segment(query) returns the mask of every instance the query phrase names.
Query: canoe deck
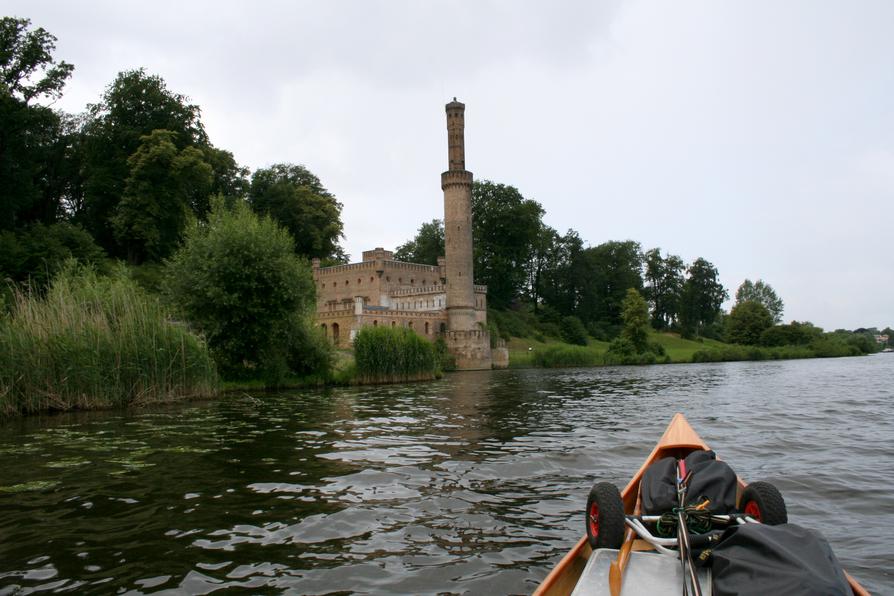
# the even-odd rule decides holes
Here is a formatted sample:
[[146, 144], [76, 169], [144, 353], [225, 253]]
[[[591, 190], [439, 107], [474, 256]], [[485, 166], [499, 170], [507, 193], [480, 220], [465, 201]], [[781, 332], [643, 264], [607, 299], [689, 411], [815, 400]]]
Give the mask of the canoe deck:
[[[631, 555], [622, 586], [621, 596], [682, 596], [683, 574], [678, 559], [656, 553], [633, 551]], [[603, 596], [609, 594], [609, 570], [611, 562], [617, 558], [619, 551], [614, 549], [596, 549], [590, 557], [571, 596]], [[700, 569], [699, 580], [704, 596], [711, 595], [711, 580], [706, 570]]]

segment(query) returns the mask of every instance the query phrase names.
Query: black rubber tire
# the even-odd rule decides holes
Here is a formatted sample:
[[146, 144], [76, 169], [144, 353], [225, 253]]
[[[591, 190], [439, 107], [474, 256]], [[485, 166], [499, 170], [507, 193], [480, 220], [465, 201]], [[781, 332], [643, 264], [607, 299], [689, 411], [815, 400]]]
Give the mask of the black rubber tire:
[[[594, 485], [589, 494], [585, 513], [587, 537], [591, 548], [620, 548], [623, 541], [625, 526], [625, 516], [623, 504], [618, 488], [611, 483], [601, 482]], [[591, 520], [591, 513], [595, 514]]]
[[768, 525], [777, 525], [787, 523], [787, 511], [783, 497], [775, 486], [769, 482], [757, 481], [748, 485], [743, 492], [740, 502], [740, 511], [750, 515], [762, 523]]

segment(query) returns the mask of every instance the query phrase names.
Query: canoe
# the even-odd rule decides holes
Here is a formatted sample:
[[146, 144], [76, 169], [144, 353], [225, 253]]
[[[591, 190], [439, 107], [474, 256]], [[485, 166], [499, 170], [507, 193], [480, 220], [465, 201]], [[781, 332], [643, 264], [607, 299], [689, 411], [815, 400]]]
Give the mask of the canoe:
[[[620, 493], [625, 515], [641, 515], [638, 500], [640, 482], [645, 471], [653, 462], [668, 456], [683, 458], [690, 453], [697, 450], [709, 450], [708, 446], [691, 427], [683, 414], [677, 413], [643, 464]], [[590, 559], [594, 552], [589, 544], [585, 534], [567, 554], [563, 557], [535, 591], [533, 596], [567, 596], [572, 594]], [[634, 532], [629, 530], [625, 533], [623, 545], [620, 550], [626, 557], [637, 556], [650, 560], [660, 557], [649, 552], [655, 549], [646, 541], [635, 537]], [[869, 594], [858, 582], [845, 572], [846, 577], [855, 596], [864, 596]], [[742, 479], [738, 477], [737, 500], [739, 500], [746, 486]], [[611, 551], [607, 549], [598, 549], [596, 553], [602, 556], [609, 554], [616, 555], [618, 551]], [[609, 594], [609, 584], [606, 580], [603, 590], [598, 590], [594, 593]]]

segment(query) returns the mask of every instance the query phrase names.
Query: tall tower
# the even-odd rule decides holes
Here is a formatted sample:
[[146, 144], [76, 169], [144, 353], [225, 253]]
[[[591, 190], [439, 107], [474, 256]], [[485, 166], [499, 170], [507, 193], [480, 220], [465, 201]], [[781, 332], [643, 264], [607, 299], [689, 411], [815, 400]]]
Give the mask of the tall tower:
[[485, 328], [476, 322], [473, 265], [471, 189], [473, 174], [465, 169], [464, 142], [464, 105], [455, 99], [446, 105], [448, 139], [448, 170], [441, 174], [441, 186], [444, 193], [444, 214], [446, 269], [446, 303], [448, 322], [447, 344], [453, 354], [460, 369], [479, 369], [491, 367], [490, 337]]
[[475, 317], [472, 235], [471, 189], [473, 176], [471, 172], [465, 170], [464, 147], [464, 104], [455, 100], [446, 106], [448, 138], [449, 169], [441, 175], [441, 186], [444, 193], [444, 214], [448, 327], [452, 331], [469, 331], [477, 328]]

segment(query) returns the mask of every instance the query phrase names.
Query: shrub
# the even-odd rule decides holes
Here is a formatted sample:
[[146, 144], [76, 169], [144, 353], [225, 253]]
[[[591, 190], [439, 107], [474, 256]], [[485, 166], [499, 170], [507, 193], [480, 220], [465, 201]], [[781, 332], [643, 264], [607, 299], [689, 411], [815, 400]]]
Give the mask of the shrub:
[[50, 225], [36, 224], [20, 230], [0, 232], [0, 278], [7, 278], [19, 283], [29, 282], [32, 289], [43, 291], [57, 272], [71, 259], [103, 272], [107, 266], [105, 253], [96, 244], [90, 234], [78, 226], [63, 222]]
[[353, 345], [358, 379], [364, 383], [384, 383], [434, 379], [438, 373], [438, 358], [434, 345], [409, 329], [400, 327], [366, 327], [361, 328], [355, 337]]
[[329, 368], [328, 349], [306, 329], [308, 317], [316, 301], [310, 266], [294, 254], [292, 239], [288, 233], [268, 217], [258, 217], [242, 202], [228, 209], [220, 198], [214, 200], [207, 223], [196, 222], [187, 230], [185, 242], [167, 265], [164, 291], [188, 321], [203, 332], [222, 371], [230, 378], [244, 378], [259, 375], [275, 385], [287, 373], [307, 369], [309, 363], [326, 368], [315, 372], [326, 374]]
[[592, 349], [579, 346], [551, 346], [542, 350], [533, 351], [532, 364], [536, 366], [548, 368], [567, 367], [586, 367], [595, 366], [600, 363], [600, 358], [598, 353]]
[[58, 274], [43, 298], [32, 292], [16, 291], [10, 315], [0, 318], [0, 412], [7, 414], [49, 410], [82, 409], [145, 403], [216, 394], [218, 381], [214, 364], [204, 343], [184, 326], [171, 322], [157, 300], [146, 294], [120, 269], [111, 277], [99, 277], [93, 271], [69, 265]]
[[541, 324], [540, 328], [542, 334], [549, 337], [558, 338], [562, 338], [562, 332], [560, 326], [555, 323], [547, 322]]
[[764, 332], [773, 326], [773, 316], [763, 304], [755, 301], [744, 301], [735, 305], [726, 319], [728, 342], [745, 345], [755, 345], [759, 343]]
[[587, 332], [583, 324], [579, 318], [574, 316], [567, 316], [562, 319], [561, 328], [562, 339], [566, 342], [572, 344], [585, 346], [588, 342]]

